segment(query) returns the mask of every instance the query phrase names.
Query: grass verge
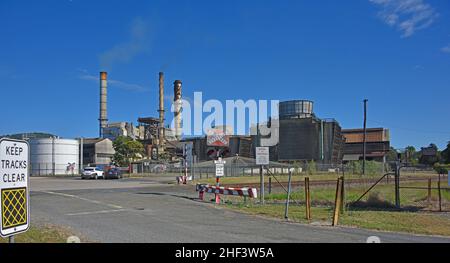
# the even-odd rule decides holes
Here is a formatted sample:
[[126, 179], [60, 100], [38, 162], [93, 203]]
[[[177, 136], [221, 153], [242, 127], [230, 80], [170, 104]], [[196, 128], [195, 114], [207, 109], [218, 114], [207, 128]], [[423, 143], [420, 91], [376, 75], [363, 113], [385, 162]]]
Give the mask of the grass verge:
[[[15, 242], [18, 243], [66, 243], [68, 237], [74, 235], [71, 231], [65, 228], [54, 226], [46, 225], [41, 226], [31, 226], [27, 232], [19, 234], [15, 236]], [[8, 238], [0, 238], [0, 243], [8, 243]]]
[[[401, 232], [416, 234], [435, 235], [450, 236], [450, 217], [442, 216], [438, 214], [426, 213], [417, 213], [390, 211], [370, 210], [354, 210], [345, 212], [340, 216], [339, 225], [344, 226], [355, 227], [382, 231]], [[333, 213], [333, 208], [327, 207], [312, 207], [312, 221], [305, 220], [305, 206], [291, 205], [289, 208], [289, 220], [293, 222], [297, 222], [306, 224], [313, 223], [321, 225], [331, 225]], [[268, 204], [264, 206], [253, 204], [244, 205], [228, 204], [228, 208], [249, 214], [266, 216], [279, 219], [283, 219], [285, 206], [278, 204]]]

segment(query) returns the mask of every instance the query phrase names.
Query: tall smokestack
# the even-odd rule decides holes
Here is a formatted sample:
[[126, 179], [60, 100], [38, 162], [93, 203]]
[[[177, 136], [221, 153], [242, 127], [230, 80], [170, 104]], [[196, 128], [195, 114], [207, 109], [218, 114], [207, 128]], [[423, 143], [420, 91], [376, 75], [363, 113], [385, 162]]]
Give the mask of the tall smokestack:
[[103, 136], [103, 128], [106, 128], [108, 120], [107, 117], [107, 73], [105, 72], [100, 72], [100, 106], [99, 127], [99, 137], [102, 138]]
[[179, 79], [174, 82], [174, 104], [175, 108], [174, 115], [175, 135], [178, 140], [182, 139], [181, 138], [181, 122], [182, 102], [181, 103], [182, 95], [182, 83]]
[[164, 102], [164, 74], [163, 72], [159, 72], [159, 119], [160, 123], [158, 135], [159, 139], [159, 151], [163, 151], [165, 140], [165, 134], [164, 123], [165, 119]]

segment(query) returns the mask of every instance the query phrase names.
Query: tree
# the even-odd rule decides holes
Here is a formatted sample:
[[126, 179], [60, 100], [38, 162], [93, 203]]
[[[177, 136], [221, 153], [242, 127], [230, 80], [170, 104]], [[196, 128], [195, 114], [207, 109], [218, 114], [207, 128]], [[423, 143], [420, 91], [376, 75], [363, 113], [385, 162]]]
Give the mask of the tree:
[[132, 139], [124, 136], [120, 136], [113, 142], [113, 146], [116, 152], [114, 155], [113, 160], [117, 165], [122, 166], [127, 166], [134, 160], [142, 156], [144, 152], [144, 147], [141, 143]]
[[312, 160], [308, 163], [307, 167], [307, 171], [308, 175], [312, 175], [316, 174], [317, 170], [317, 166], [314, 160]]
[[398, 154], [396, 150], [392, 147], [390, 147], [390, 149], [388, 153], [386, 155], [386, 161], [388, 162], [392, 162], [397, 161], [397, 154]]
[[440, 160], [440, 154], [438, 148], [435, 144], [431, 143], [428, 147], [424, 148], [422, 148], [421, 155], [419, 161], [422, 164], [433, 166], [434, 164], [439, 162]]
[[169, 153], [165, 152], [161, 153], [159, 153], [158, 156], [158, 160], [163, 161], [170, 161], [170, 157], [171, 157]]
[[450, 164], [450, 140], [447, 145], [447, 148], [441, 152], [441, 158], [442, 162], [447, 163], [445, 164]]
[[418, 156], [416, 150], [414, 146], [407, 146], [405, 149], [405, 158], [407, 162], [408, 163], [414, 165], [418, 164]]

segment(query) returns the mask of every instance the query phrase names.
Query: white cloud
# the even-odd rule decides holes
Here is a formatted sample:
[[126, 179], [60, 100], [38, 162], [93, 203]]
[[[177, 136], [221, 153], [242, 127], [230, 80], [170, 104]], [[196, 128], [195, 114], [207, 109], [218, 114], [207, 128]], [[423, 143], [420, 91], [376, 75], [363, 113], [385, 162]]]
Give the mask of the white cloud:
[[442, 48], [441, 50], [442, 52], [450, 54], [450, 44], [448, 45], [447, 46]]
[[[135, 92], [145, 92], [149, 90], [142, 86], [141, 85], [124, 82], [119, 80], [109, 79], [108, 80], [108, 85], [112, 87], [114, 87], [128, 91]], [[85, 71], [80, 70], [83, 74], [78, 77], [83, 80], [94, 81], [99, 83], [100, 79], [100, 77], [89, 74]]]
[[378, 15], [383, 22], [390, 26], [395, 27], [402, 32], [402, 37], [409, 37], [418, 31], [429, 27], [435, 21], [438, 16], [438, 14], [431, 5], [427, 4], [424, 0], [368, 0], [374, 4], [377, 5], [382, 9], [378, 13]]

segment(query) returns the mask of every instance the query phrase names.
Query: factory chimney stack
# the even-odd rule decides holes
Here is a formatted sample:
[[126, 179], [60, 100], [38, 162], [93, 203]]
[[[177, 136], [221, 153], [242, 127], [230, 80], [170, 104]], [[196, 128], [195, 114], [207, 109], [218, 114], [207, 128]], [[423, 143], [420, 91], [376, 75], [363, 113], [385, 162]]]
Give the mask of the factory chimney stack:
[[174, 125], [175, 135], [178, 140], [182, 139], [181, 138], [181, 122], [182, 102], [182, 83], [179, 79], [174, 82], [174, 110], [175, 108], [174, 115]]
[[159, 150], [160, 152], [164, 150], [165, 136], [165, 131], [164, 124], [165, 120], [164, 99], [164, 74], [163, 72], [159, 72], [159, 111], [158, 109], [159, 115], [159, 120], [160, 124], [159, 125], [158, 135], [159, 143]]
[[107, 117], [107, 73], [105, 72], [100, 72], [100, 106], [99, 127], [99, 137], [102, 138], [103, 136], [103, 128], [106, 128], [108, 120]]

